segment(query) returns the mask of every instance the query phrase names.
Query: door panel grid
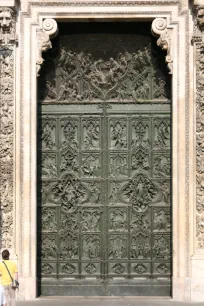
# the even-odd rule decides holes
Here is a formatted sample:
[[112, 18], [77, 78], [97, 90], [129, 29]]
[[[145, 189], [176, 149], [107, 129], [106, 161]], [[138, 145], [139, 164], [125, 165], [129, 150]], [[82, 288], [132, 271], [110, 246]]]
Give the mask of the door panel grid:
[[[65, 35], [60, 42], [59, 54], [49, 55], [48, 62], [53, 60], [53, 71], [49, 72], [49, 64], [41, 78], [46, 77], [46, 89], [39, 105], [38, 186], [38, 271], [41, 293], [47, 295], [169, 295], [171, 284], [171, 151], [171, 110], [165, 81], [161, 77], [162, 73], [155, 64], [149, 43], [139, 48], [135, 42], [135, 52], [130, 48], [123, 53], [117, 52], [111, 56], [110, 39], [104, 38], [109, 55], [97, 59], [92, 46], [94, 41], [99, 43], [99, 39], [92, 35], [89, 50], [79, 53], [80, 39], [70, 50], [63, 46], [66, 37], [69, 42], [69, 35]], [[54, 70], [55, 84], [52, 82]], [[116, 40], [121, 42], [116, 33]], [[129, 42], [131, 36], [126, 35]]]

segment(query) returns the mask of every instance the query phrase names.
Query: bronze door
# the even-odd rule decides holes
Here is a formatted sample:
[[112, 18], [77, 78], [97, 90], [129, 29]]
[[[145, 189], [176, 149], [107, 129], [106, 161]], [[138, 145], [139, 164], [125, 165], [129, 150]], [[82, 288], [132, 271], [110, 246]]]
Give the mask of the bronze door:
[[[53, 43], [54, 49], [46, 55], [46, 61], [39, 80], [39, 96], [38, 195], [38, 271], [40, 294], [45, 295], [144, 295], [170, 295], [171, 285], [171, 202], [170, 197], [171, 175], [171, 114], [169, 94], [169, 80], [164, 61], [164, 56], [159, 51], [151, 34], [136, 31], [130, 34], [132, 24], [95, 24], [95, 32], [90, 32], [90, 24], [86, 24], [82, 34], [76, 30], [70, 31], [62, 24], [59, 36]], [[120, 32], [121, 26], [126, 26], [127, 33]], [[100, 34], [103, 27], [107, 30], [107, 34]], [[148, 28], [148, 24], [143, 24], [143, 31]]]

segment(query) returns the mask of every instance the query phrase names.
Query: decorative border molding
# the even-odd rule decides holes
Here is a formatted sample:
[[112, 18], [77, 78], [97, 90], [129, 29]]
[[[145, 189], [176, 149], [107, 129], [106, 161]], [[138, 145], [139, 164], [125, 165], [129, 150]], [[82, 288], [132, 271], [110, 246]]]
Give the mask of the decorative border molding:
[[134, 1], [136, 0], [130, 1], [119, 1], [121, 0], [116, 1], [112, 1], [108, 0], [109, 1], [71, 1], [67, 2], [61, 1], [57, 1], [47, 2], [49, 1], [43, 2], [36, 2], [32, 1], [31, 0], [30, 5], [34, 7], [51, 6], [51, 7], [55, 6], [57, 7], [61, 6], [62, 7], [67, 6], [65, 7], [74, 6], [72, 7], [81, 6], [85, 6], [85, 7], [89, 6], [93, 7], [94, 6], [120, 6], [124, 6], [149, 5], [157, 5], [161, 6], [180, 4], [179, 0], [152, 0], [142, 0]]

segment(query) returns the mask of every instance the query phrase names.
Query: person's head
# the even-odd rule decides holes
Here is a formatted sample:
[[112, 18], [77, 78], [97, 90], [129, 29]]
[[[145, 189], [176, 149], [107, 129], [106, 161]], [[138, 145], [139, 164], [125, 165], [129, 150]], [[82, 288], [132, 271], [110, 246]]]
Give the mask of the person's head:
[[5, 260], [9, 260], [9, 256], [10, 254], [8, 250], [7, 249], [3, 251], [2, 254], [2, 259]]

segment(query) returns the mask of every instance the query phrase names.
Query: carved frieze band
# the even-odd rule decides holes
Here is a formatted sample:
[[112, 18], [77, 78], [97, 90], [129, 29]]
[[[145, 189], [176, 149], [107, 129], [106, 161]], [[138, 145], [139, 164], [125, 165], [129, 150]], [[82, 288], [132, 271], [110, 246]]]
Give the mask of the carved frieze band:
[[197, 201], [196, 210], [196, 230], [197, 244], [197, 248], [204, 248], [204, 106], [204, 44], [204, 6], [202, 7], [198, 7], [196, 13], [194, 33], [194, 38], [196, 54], [196, 169], [197, 175], [196, 179], [197, 183], [196, 190], [196, 203]]
[[1, 239], [0, 248], [9, 248], [13, 247], [12, 243], [13, 233], [13, 204], [14, 200], [13, 195], [13, 188], [14, 144], [14, 63], [15, 41], [16, 13], [10, 8], [0, 7], [0, 81], [0, 219], [0, 235]]
[[169, 29], [167, 29], [167, 22], [166, 18], [156, 18], [152, 23], [152, 34], [157, 37], [158, 37], [157, 44], [160, 47], [167, 52], [166, 58], [166, 62], [168, 66], [169, 70], [169, 73], [172, 74], [173, 65], [172, 54], [172, 49], [171, 30]]
[[38, 29], [37, 32], [37, 49], [36, 66], [37, 76], [39, 76], [39, 72], [42, 64], [43, 64], [44, 60], [42, 56], [42, 52], [44, 52], [52, 48], [52, 45], [50, 39], [55, 37], [56, 36], [58, 32], [58, 28], [57, 23], [54, 19], [46, 19], [43, 21], [42, 28], [43, 29]]

